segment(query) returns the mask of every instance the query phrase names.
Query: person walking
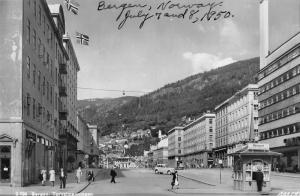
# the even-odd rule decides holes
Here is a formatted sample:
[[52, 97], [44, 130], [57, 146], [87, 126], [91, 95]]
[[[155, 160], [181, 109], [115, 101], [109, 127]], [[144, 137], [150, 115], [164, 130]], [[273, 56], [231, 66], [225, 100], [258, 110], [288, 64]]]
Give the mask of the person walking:
[[67, 173], [65, 172], [63, 168], [61, 168], [60, 173], [60, 178], [59, 176], [60, 180], [60, 188], [65, 188], [66, 186]]
[[115, 176], [116, 178], [117, 174], [115, 170], [115, 168], [114, 166], [111, 170], [110, 174], [111, 176], [111, 183], [116, 183], [115, 180]]
[[260, 167], [259, 168], [258, 166], [257, 171], [254, 176], [255, 179], [253, 180], [256, 180], [257, 184], [257, 191], [260, 192], [262, 191], [262, 188], [264, 175], [261, 170], [263, 169]]
[[45, 186], [46, 179], [47, 175], [47, 171], [44, 169], [42, 169], [41, 171], [41, 175], [42, 179], [41, 177], [42, 181], [42, 185]]
[[171, 185], [173, 190], [174, 186], [177, 186], [177, 190], [179, 187], [178, 176], [178, 172], [176, 171], [172, 173], [172, 180]]
[[81, 167], [78, 167], [78, 170], [77, 168], [76, 173], [77, 183], [80, 183], [81, 181], [82, 172]]
[[55, 179], [55, 171], [52, 167], [49, 172], [49, 177], [50, 175], [49, 180], [52, 184], [53, 188], [54, 187]]

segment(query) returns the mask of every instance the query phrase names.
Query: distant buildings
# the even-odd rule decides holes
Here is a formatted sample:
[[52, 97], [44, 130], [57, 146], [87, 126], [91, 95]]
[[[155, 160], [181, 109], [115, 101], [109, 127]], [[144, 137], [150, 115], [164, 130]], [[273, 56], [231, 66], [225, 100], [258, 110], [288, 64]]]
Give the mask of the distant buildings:
[[278, 168], [283, 171], [288, 170], [295, 171], [300, 169], [300, 46], [300, 22], [299, 13], [300, 1], [296, 0], [291, 0], [288, 4], [278, 1], [262, 0], [260, 4], [260, 69], [258, 79], [258, 83], [260, 91], [258, 99], [260, 104], [259, 115], [259, 126], [260, 142], [269, 143], [271, 150], [283, 153], [283, 157], [274, 161], [273, 166]]
[[77, 119], [77, 129], [79, 132], [79, 141], [77, 146], [76, 159], [76, 166], [82, 166], [80, 167], [88, 166], [94, 162], [96, 164], [98, 163], [99, 149], [97, 144], [92, 134], [95, 129], [94, 128], [98, 129], [97, 128], [97, 126], [94, 126], [88, 125], [78, 114]]
[[[159, 144], [150, 147], [150, 151], [153, 152], [153, 158], [152, 160], [154, 165], [161, 164], [168, 164], [168, 139], [167, 137], [163, 137], [158, 143]], [[149, 153], [148, 154], [149, 156]], [[151, 157], [151, 154], [150, 155]]]
[[189, 124], [183, 128], [183, 146], [184, 156], [183, 160], [187, 168], [188, 167], [206, 167], [213, 164], [212, 150], [215, 145], [215, 114], [208, 112]]
[[215, 108], [216, 116], [216, 145], [214, 149], [215, 162], [221, 159], [224, 166], [232, 167], [232, 157], [226, 155], [236, 151], [237, 144], [244, 144], [250, 141], [254, 141], [254, 138], [258, 136], [258, 102], [257, 97], [258, 93], [258, 89], [257, 85], [253, 84], [249, 84], [241, 90], [234, 94], [233, 96], [226, 100]]

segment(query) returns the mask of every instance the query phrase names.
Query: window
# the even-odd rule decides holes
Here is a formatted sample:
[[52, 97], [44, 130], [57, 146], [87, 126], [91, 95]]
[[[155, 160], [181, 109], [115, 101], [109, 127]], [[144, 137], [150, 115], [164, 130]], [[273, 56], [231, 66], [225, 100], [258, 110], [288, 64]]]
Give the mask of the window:
[[42, 104], [38, 103], [37, 114], [38, 118], [41, 114], [41, 105]]
[[36, 79], [36, 66], [34, 63], [33, 68], [33, 84], [35, 87]]
[[43, 95], [45, 95], [45, 91], [46, 85], [45, 77], [43, 77]]
[[26, 61], [27, 69], [27, 78], [30, 79], [30, 71], [32, 70], [30, 68], [31, 64], [30, 66], [31, 61], [30, 63], [30, 58], [28, 55], [26, 60], [27, 62]]
[[43, 25], [44, 23], [43, 27], [44, 25], [43, 31], [44, 36], [46, 31], [46, 26], [45, 15], [43, 15]]
[[50, 86], [50, 101], [51, 105], [53, 101], [53, 88], [54, 87]]
[[25, 103], [27, 106], [27, 116], [30, 116], [30, 95], [28, 92], [26, 98], [26, 103]]
[[41, 16], [42, 18], [41, 13], [41, 6], [39, 4], [38, 18], [39, 16], [39, 22], [38, 23], [40, 27], [41, 25]]
[[181, 141], [181, 137], [178, 137], [178, 141]]
[[35, 103], [35, 99], [33, 97], [33, 104], [32, 102], [33, 109], [32, 107], [33, 115], [33, 119], [35, 119], [36, 115], [36, 108], [34, 107], [36, 107]]
[[213, 123], [213, 119], [209, 119], [209, 124], [212, 124]]
[[30, 42], [30, 21], [31, 20], [27, 19], [27, 29], [26, 40], [29, 44]]
[[36, 30], [34, 28], [33, 33], [33, 42], [34, 50], [36, 50]]
[[34, 7], [33, 5], [34, 12], [34, 14], [35, 20], [37, 15], [36, 8], [36, 0], [34, 0]]
[[41, 73], [42, 72], [38, 71], [38, 91], [42, 90], [41, 89], [40, 87], [41, 83]]

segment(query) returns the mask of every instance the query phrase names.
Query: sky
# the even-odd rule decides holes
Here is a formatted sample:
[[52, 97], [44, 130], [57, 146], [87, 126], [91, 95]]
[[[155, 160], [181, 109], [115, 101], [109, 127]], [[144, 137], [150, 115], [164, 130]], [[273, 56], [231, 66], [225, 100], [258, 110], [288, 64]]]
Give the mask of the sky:
[[[123, 89], [126, 96], [139, 96], [162, 87], [167, 84], [183, 79], [189, 76], [222, 66], [238, 61], [259, 56], [259, 0], [223, 0], [223, 4], [213, 9], [218, 10], [230, 11], [230, 17], [209, 21], [205, 20], [192, 23], [186, 16], [185, 19], [169, 18], [165, 17], [157, 21], [154, 17], [146, 21], [143, 27], [139, 29], [141, 18], [128, 19], [122, 28], [118, 29], [119, 22], [115, 20], [122, 9], [113, 9], [97, 10], [100, 1], [92, 0], [75, 0], [79, 5], [78, 16], [67, 10], [63, 0], [52, 0], [63, 4], [66, 23], [66, 29], [72, 40], [80, 66], [78, 74], [78, 99], [103, 98], [111, 97], [112, 98], [124, 96]], [[126, 3], [146, 5], [152, 8], [151, 14], [159, 4], [168, 1], [158, 0], [107, 0], [104, 5], [112, 4], [119, 5]], [[90, 39], [88, 46], [77, 44], [75, 35], [76, 31], [88, 35]], [[173, 0], [172, 3], [190, 4], [195, 3], [217, 3], [221, 1], [201, 0], [183, 0], [177, 1]], [[207, 7], [199, 9], [201, 13], [205, 13], [210, 9]], [[174, 8], [167, 11], [171, 13], [182, 13]], [[131, 13], [138, 13], [138, 8], [130, 8]], [[111, 91], [84, 89], [80, 88], [116, 90], [121, 91]], [[121, 18], [124, 18], [125, 10]]]

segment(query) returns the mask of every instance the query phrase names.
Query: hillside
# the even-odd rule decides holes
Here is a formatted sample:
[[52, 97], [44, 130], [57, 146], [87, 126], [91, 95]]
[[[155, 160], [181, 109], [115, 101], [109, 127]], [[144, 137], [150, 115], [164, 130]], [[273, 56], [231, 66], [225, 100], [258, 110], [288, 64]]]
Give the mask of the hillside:
[[148, 128], [153, 126], [166, 132], [171, 128], [179, 124], [183, 116], [190, 117], [197, 117], [207, 110], [214, 110], [214, 107], [219, 104], [250, 83], [254, 83], [256, 75], [259, 69], [259, 57], [241, 61], [216, 69], [206, 72], [197, 74], [171, 84], [168, 84], [157, 90], [141, 97], [125, 97], [114, 99], [99, 99], [92, 101], [84, 100], [79, 102], [79, 111], [86, 120], [99, 126], [102, 133], [106, 134], [119, 131], [122, 127], [131, 131]]

